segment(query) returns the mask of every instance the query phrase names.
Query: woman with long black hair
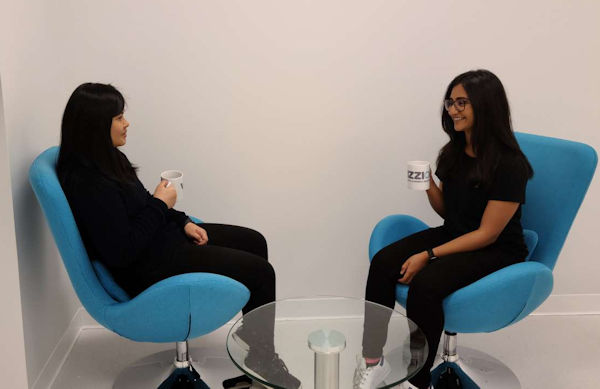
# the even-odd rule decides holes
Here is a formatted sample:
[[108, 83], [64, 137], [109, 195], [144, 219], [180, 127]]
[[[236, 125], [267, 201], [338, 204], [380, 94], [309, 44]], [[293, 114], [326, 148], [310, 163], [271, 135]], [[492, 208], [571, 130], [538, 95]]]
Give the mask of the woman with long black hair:
[[[89, 257], [104, 263], [119, 285], [132, 297], [159, 281], [175, 275], [194, 272], [206, 272], [220, 274], [239, 281], [250, 290], [250, 299], [243, 309], [244, 313], [275, 300], [275, 271], [267, 259], [267, 242], [261, 234], [248, 228], [229, 225], [204, 223], [199, 225], [192, 222], [185, 213], [175, 210], [176, 190], [165, 181], [160, 182], [151, 195], [137, 178], [135, 169], [118, 147], [125, 145], [129, 124], [124, 115], [125, 101], [121, 93], [111, 85], [95, 83], [85, 83], [76, 88], [66, 105], [62, 122], [61, 143], [57, 166], [57, 174], [72, 210]], [[272, 316], [253, 328], [250, 323], [237, 332], [236, 336], [247, 344], [249, 352], [245, 362], [248, 367], [267, 379], [272, 379], [290, 388], [300, 388], [300, 383], [287, 369], [274, 350], [273, 339], [274, 311]]]
[[[453, 292], [470, 284], [499, 269], [524, 260], [528, 254], [520, 221], [527, 181], [534, 174], [531, 166], [519, 147], [512, 129], [509, 105], [503, 85], [494, 74], [486, 70], [477, 70], [460, 74], [450, 83], [445, 94], [442, 112], [442, 127], [451, 140], [439, 151], [436, 174], [440, 181], [438, 186], [431, 175], [427, 195], [431, 206], [444, 220], [443, 225], [413, 234], [383, 248], [372, 258], [366, 289], [366, 300], [393, 308], [395, 303], [395, 287], [398, 282], [409, 285], [406, 313], [423, 331], [429, 346], [426, 364], [404, 387], [424, 389], [431, 386], [431, 371], [444, 325], [443, 299]], [[375, 388], [391, 371], [382, 355], [387, 330], [381, 328], [381, 321], [376, 319], [366, 311], [363, 341], [363, 357], [355, 372], [354, 389]]]

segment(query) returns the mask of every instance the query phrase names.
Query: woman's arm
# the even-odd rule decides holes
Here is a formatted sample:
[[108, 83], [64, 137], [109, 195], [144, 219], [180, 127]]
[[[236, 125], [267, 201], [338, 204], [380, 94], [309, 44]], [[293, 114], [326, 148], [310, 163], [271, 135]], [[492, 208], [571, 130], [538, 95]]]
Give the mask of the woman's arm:
[[[495, 242], [499, 235], [504, 229], [518, 208], [519, 202], [514, 202], [489, 200], [483, 214], [479, 228], [471, 232], [467, 233], [439, 246], [431, 248], [435, 256], [440, 257], [462, 252], [473, 251], [487, 246]], [[417, 273], [427, 264], [429, 257], [427, 251], [423, 251], [412, 256], [406, 260], [401, 270], [402, 277], [397, 281], [408, 284]]]
[[167, 205], [160, 199], [153, 197], [149, 199], [145, 207], [138, 213], [130, 217], [123, 195], [116, 185], [106, 184], [93, 189], [83, 190], [71, 196], [69, 200], [89, 253], [99, 257], [94, 258], [112, 267], [126, 267], [138, 258], [139, 254], [146, 248], [156, 233], [166, 220], [168, 209]]
[[467, 233], [439, 246], [432, 248], [435, 255], [441, 257], [456, 253], [468, 251], [473, 251], [487, 246], [495, 242], [499, 235], [504, 229], [518, 208], [519, 202], [511, 202], [505, 201], [489, 200], [483, 214], [479, 228], [471, 232]]
[[440, 217], [444, 218], [445, 213], [443, 197], [442, 190], [442, 184], [441, 180], [439, 188], [434, 181], [433, 176], [430, 171], [430, 188], [426, 191], [427, 193], [428, 199], [431, 206], [434, 210]]
[[[181, 211], [179, 211], [173, 208], [169, 208], [166, 214], [168, 220], [172, 220], [173, 221], [178, 225], [184, 228], [186, 224], [190, 221], [188, 215]], [[154, 197], [150, 192], [146, 190], [147, 196], [149, 199], [153, 197]]]

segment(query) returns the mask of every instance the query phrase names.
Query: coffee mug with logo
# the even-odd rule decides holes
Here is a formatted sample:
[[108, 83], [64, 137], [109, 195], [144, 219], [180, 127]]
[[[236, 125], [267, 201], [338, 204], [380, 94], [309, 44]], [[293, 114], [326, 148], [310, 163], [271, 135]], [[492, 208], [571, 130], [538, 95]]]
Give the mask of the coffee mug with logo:
[[183, 200], [183, 172], [176, 170], [167, 170], [162, 172], [160, 176], [162, 181], [163, 180], [169, 181], [170, 185], [173, 185], [177, 193], [177, 201]]
[[428, 161], [409, 161], [407, 164], [407, 183], [409, 189], [418, 190], [428, 190], [430, 186], [430, 165]]

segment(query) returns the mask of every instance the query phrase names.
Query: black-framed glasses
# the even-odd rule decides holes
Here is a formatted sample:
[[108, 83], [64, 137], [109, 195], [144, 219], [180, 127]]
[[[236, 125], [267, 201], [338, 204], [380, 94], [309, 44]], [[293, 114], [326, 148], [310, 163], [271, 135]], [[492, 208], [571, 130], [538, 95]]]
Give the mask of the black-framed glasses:
[[449, 98], [451, 99], [445, 99], [444, 102], [444, 107], [447, 111], [454, 105], [455, 109], [459, 112], [463, 111], [464, 110], [466, 105], [470, 103], [470, 100], [467, 98], [457, 98], [456, 100]]

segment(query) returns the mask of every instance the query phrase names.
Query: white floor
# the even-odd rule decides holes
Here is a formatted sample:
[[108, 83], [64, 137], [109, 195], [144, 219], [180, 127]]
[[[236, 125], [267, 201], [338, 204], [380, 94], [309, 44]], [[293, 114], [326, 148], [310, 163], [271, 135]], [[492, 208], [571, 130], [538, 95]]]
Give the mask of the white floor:
[[[509, 366], [519, 378], [523, 389], [563, 389], [597, 387], [600, 383], [600, 315], [539, 316], [529, 317], [513, 326], [491, 334], [459, 334], [459, 345], [463, 345], [489, 353]], [[120, 337], [102, 328], [83, 329], [54, 382], [51, 389], [79, 389], [83, 388], [110, 389], [119, 372], [128, 365], [153, 353], [173, 349], [173, 344], [136, 343]], [[241, 374], [228, 359], [224, 344], [228, 328], [222, 328], [212, 334], [190, 342], [191, 347], [200, 348], [203, 356], [201, 375], [212, 389], [222, 388], [221, 380]]]

